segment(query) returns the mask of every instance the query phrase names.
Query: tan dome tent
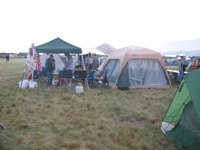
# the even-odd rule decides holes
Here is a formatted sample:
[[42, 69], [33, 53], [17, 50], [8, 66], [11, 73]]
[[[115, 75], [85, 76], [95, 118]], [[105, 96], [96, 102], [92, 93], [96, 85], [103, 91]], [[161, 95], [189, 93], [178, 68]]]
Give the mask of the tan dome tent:
[[163, 60], [162, 56], [157, 52], [146, 48], [133, 46], [129, 46], [131, 47], [127, 47], [119, 49], [109, 54], [105, 61], [104, 65], [103, 70], [109, 70], [108, 74], [107, 75], [109, 83], [109, 85], [113, 87], [113, 88], [122, 87], [136, 88], [151, 87], [163, 87], [161, 88], [167, 87], [171, 87], [171, 83], [170, 82], [169, 77], [166, 71], [166, 67]]

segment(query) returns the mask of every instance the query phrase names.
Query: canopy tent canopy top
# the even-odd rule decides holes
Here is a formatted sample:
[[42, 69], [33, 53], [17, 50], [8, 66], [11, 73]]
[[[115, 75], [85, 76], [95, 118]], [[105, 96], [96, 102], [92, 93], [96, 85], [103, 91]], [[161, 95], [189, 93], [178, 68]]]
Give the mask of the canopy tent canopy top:
[[59, 38], [57, 38], [48, 42], [35, 47], [38, 54], [39, 53], [82, 53], [82, 52], [81, 48], [78, 47], [66, 42], [63, 40]]

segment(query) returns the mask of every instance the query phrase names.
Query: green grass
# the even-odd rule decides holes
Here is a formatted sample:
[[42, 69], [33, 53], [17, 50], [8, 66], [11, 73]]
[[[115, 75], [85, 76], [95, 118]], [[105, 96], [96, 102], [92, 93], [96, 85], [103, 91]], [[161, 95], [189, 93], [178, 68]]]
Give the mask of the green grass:
[[172, 70], [178, 70], [178, 66], [167, 66], [166, 65], [167, 69]]
[[10, 63], [5, 63], [4, 59], [0, 59], [0, 117], [0, 121], [6, 128], [2, 133], [13, 140], [13, 142], [0, 135], [0, 149], [11, 150], [49, 149], [76, 150], [163, 150], [175, 150], [177, 149], [173, 142], [164, 135], [159, 128], [159, 126], [165, 113], [176, 90], [177, 86], [176, 82], [172, 82], [174, 87], [170, 89], [138, 89], [126, 91], [114, 90], [108, 87], [104, 88], [100, 86], [93, 86], [89, 89], [84, 88], [85, 92], [82, 94], [76, 94], [74, 85], [71, 90], [65, 86], [60, 88], [58, 87], [46, 87], [44, 79], [38, 80], [39, 87], [35, 89], [19, 89], [18, 84], [22, 77], [24, 67], [25, 63], [25, 59], [11, 59]]

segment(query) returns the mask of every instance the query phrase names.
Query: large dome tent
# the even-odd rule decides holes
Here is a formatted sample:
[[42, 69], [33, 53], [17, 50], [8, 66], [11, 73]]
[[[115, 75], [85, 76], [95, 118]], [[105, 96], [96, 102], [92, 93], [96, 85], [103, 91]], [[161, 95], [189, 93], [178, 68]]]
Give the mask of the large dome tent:
[[159, 52], [154, 51], [147, 48], [140, 47], [136, 46], [128, 46], [130, 47], [125, 47], [117, 50], [109, 54], [104, 63], [104, 66], [102, 70], [109, 70], [107, 75], [110, 86], [114, 88], [121, 87], [137, 88], [152, 87], [163, 87], [161, 88], [167, 87], [171, 87], [171, 85], [169, 77], [167, 73], [165, 64], [162, 57]]

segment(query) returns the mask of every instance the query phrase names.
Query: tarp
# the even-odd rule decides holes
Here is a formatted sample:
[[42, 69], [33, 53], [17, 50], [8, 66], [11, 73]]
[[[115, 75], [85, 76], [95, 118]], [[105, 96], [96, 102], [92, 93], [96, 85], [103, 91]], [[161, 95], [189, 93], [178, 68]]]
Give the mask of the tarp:
[[167, 73], [165, 64], [160, 54], [160, 53], [157, 52], [146, 48], [134, 46], [128, 46], [130, 47], [125, 47], [117, 50], [109, 54], [105, 61], [103, 70], [109, 70], [108, 75], [108, 79], [110, 84], [113, 88], [120, 87], [138, 88], [143, 87], [167, 87], [169, 88], [171, 86], [169, 78]]
[[200, 56], [200, 39], [196, 39], [194, 40], [188, 40], [180, 41], [170, 42], [163, 45], [157, 48], [156, 51], [160, 52], [162, 56], [163, 55], [181, 55], [183, 54], [187, 56]]
[[66, 42], [63, 40], [59, 38], [57, 38], [55, 39], [50, 41], [46, 43], [39, 45], [35, 47], [38, 54], [39, 53], [82, 53], [82, 52], [81, 48], [80, 48], [76, 46]]
[[115, 48], [109, 44], [108, 43], [104, 43], [100, 45], [95, 48], [100, 51], [106, 55], [107, 55], [116, 50], [116, 48]]
[[88, 51], [84, 52], [84, 54], [93, 53], [101, 55], [107, 55], [116, 50], [116, 48], [115, 48], [109, 44], [107, 43], [102, 43], [104, 44], [99, 45], [96, 47]]

